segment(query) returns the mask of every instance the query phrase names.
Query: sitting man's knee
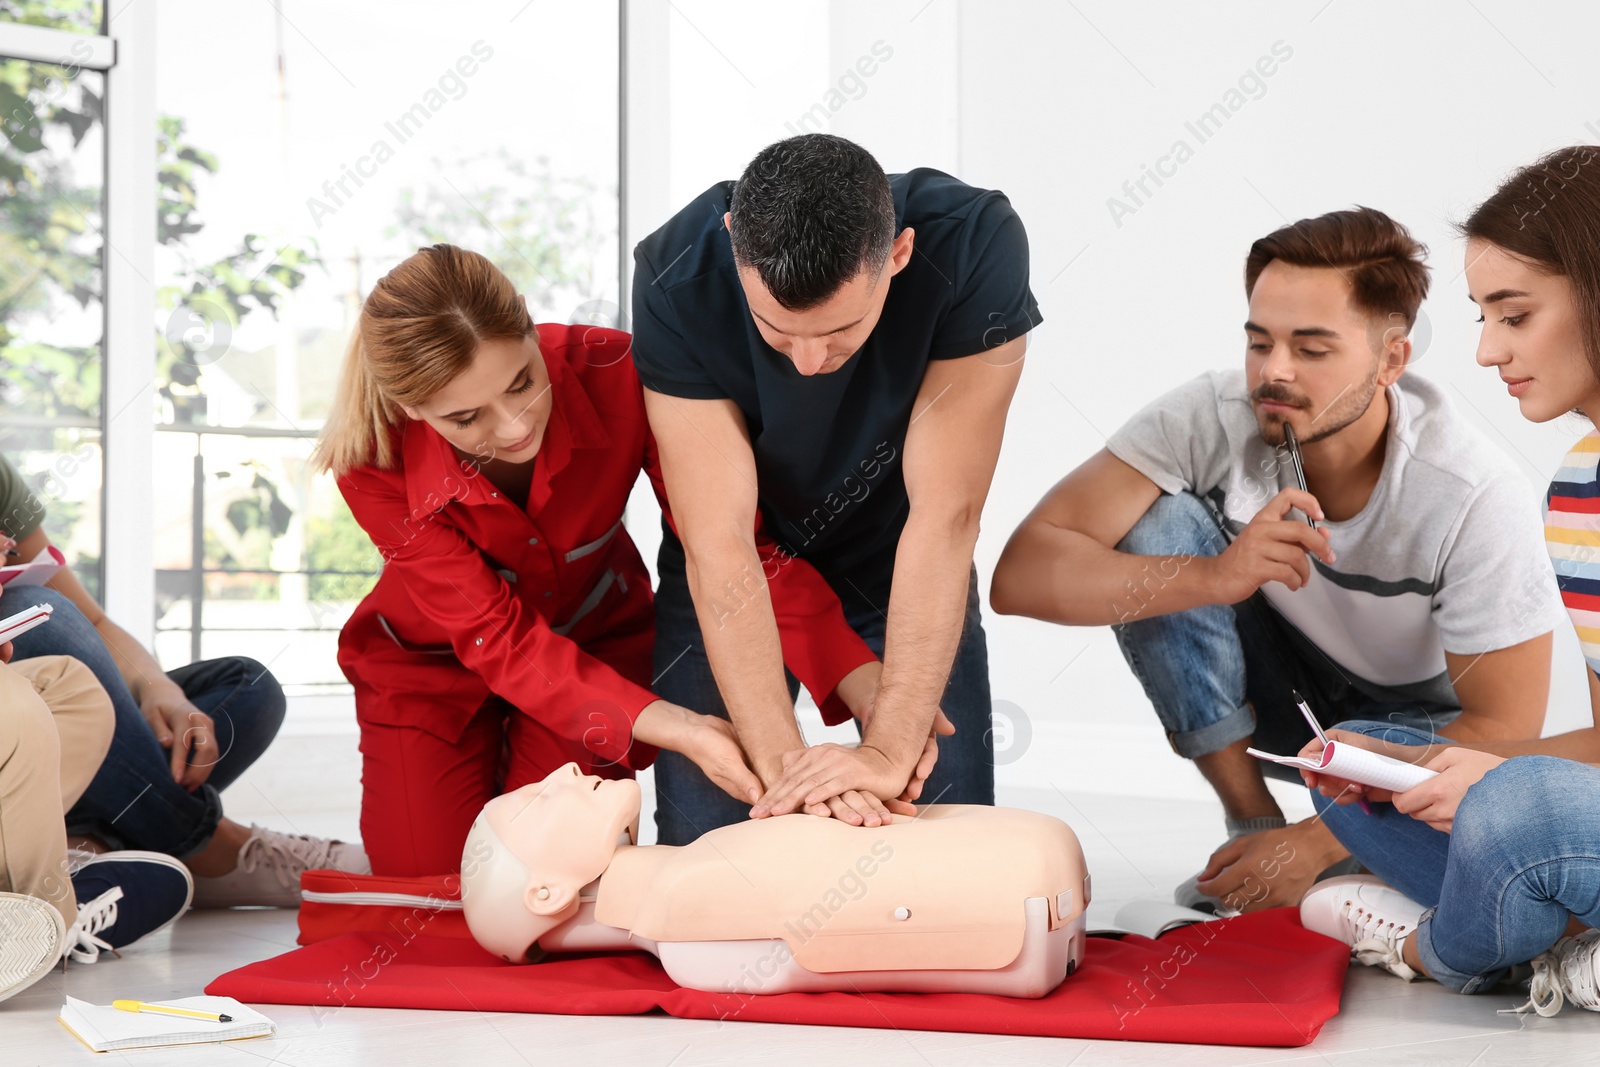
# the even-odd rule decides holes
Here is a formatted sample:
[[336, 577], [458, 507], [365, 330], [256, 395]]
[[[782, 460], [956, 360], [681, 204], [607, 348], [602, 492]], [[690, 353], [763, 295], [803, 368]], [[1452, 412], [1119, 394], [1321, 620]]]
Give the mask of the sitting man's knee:
[[1338, 723], [1332, 728], [1343, 732], [1357, 734], [1392, 744], [1410, 746], [1421, 746], [1435, 743], [1434, 736], [1422, 730], [1390, 721], [1366, 720], [1351, 720]]
[[1226, 545], [1215, 518], [1206, 503], [1193, 494], [1185, 492], [1176, 494], [1162, 494], [1145, 512], [1116, 547], [1121, 552], [1136, 555], [1169, 556], [1180, 562], [1185, 561], [1185, 557], [1218, 555]]

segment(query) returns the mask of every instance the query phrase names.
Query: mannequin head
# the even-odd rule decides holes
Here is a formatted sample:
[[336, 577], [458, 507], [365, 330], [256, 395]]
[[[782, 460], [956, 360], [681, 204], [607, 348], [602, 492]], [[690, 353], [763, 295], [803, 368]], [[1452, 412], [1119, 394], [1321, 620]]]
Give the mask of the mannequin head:
[[489, 951], [513, 963], [527, 962], [529, 949], [545, 933], [578, 914], [581, 890], [605, 871], [624, 832], [635, 838], [641, 795], [636, 782], [581, 775], [576, 763], [568, 763], [541, 780], [489, 801], [475, 821], [466, 841], [462, 869], [462, 890], [465, 918], [476, 940]]

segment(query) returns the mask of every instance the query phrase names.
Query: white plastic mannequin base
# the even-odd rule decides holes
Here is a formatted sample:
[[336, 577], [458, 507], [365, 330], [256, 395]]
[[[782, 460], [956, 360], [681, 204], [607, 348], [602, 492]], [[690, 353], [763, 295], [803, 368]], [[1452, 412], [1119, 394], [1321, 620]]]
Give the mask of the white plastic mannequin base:
[[593, 952], [631, 948], [656, 954], [669, 977], [681, 987], [745, 995], [769, 995], [792, 992], [849, 991], [945, 992], [978, 993], [1021, 998], [1040, 998], [1050, 993], [1081, 964], [1087, 944], [1084, 914], [1051, 931], [1048, 900], [1033, 896], [1024, 901], [1026, 925], [1022, 949], [1009, 966], [993, 970], [950, 970], [813, 972], [798, 964], [783, 939], [657, 943], [592, 921], [593, 903], [586, 899], [577, 918], [541, 937], [540, 948], [550, 952]]

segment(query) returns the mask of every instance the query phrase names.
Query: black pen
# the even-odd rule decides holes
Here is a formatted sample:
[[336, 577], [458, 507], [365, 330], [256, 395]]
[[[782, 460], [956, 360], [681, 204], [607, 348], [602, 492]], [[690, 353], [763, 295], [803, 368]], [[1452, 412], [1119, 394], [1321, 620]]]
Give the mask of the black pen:
[[[1309, 492], [1303, 468], [1298, 440], [1290, 424], [1285, 420], [1283, 427], [1286, 443], [1297, 488], [1304, 492]], [[1316, 521], [1306, 512], [1302, 512], [1308, 525], [1314, 530], [1319, 529]]]

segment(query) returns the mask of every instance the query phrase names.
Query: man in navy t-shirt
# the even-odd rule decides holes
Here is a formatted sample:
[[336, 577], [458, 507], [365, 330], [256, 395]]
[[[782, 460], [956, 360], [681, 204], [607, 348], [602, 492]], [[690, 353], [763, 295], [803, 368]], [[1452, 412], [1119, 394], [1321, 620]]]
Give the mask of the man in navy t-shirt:
[[[872, 826], [908, 802], [993, 803], [993, 766], [987, 660], [971, 558], [1029, 332], [1041, 319], [1030, 289], [1026, 232], [1006, 198], [926, 168], [887, 177], [868, 151], [840, 137], [807, 133], [759, 152], [739, 181], [715, 184], [637, 246], [633, 304], [635, 357], [679, 535], [664, 531], [657, 602], [656, 694], [707, 714], [729, 715], [752, 767], [768, 790], [750, 808], [721, 793], [693, 764], [663, 752], [657, 764], [658, 839], [674, 845], [744, 817], [806, 810]], [[848, 707], [864, 730], [860, 747], [805, 746], [792, 713], [797, 684], [785, 672], [775, 624], [751, 530], [756, 519], [785, 550], [813, 564], [839, 596], [845, 618], [880, 659], [853, 670], [819, 704]], [[932, 731], [948, 732], [930, 769]]]

